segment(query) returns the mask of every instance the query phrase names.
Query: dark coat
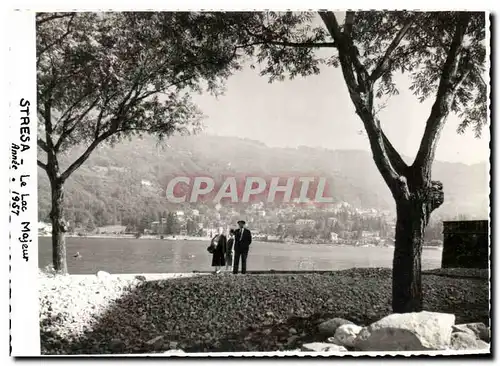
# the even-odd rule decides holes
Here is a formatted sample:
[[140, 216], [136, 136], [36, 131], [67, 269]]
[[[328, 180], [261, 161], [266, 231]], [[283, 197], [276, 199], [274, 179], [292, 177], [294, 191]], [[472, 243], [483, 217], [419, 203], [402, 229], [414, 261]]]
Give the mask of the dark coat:
[[232, 265], [233, 257], [233, 253], [232, 253], [234, 241], [234, 236], [233, 238], [229, 238], [227, 241], [226, 248], [226, 264], [228, 265]]
[[244, 252], [249, 250], [249, 247], [252, 241], [252, 236], [250, 231], [246, 228], [244, 228], [243, 235], [241, 233], [241, 229], [237, 229], [234, 236], [235, 240], [234, 243], [234, 247], [235, 251]]
[[212, 266], [225, 266], [225, 260], [226, 248], [227, 240], [225, 235], [221, 234], [222, 235], [215, 236], [212, 240], [212, 241], [216, 240], [215, 245], [215, 249], [212, 256]]

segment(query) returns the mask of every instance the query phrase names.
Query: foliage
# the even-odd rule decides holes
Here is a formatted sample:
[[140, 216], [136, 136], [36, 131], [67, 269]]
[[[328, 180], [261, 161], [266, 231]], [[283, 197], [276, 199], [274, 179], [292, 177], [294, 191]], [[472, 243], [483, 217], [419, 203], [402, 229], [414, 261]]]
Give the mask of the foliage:
[[[65, 179], [82, 164], [91, 152], [103, 141], [115, 142], [124, 137], [144, 133], [152, 133], [162, 138], [176, 132], [189, 132], [199, 127], [200, 114], [191, 101], [188, 90], [200, 91], [204, 87], [213, 92], [218, 92], [222, 86], [223, 81], [237, 65], [231, 60], [233, 55], [227, 38], [222, 38], [216, 42], [211, 38], [205, 36], [209, 15], [185, 13], [88, 13], [51, 14], [39, 13], [37, 17], [37, 57], [38, 113], [41, 121], [39, 147], [49, 155], [63, 152], [73, 145], [86, 144], [89, 148], [60, 176]], [[51, 164], [48, 158], [46, 163], [38, 162], [45, 169]], [[215, 34], [214, 28], [208, 30]]]
[[179, 234], [179, 227], [178, 220], [175, 213], [174, 212], [170, 212], [167, 216], [165, 232], [168, 235]]
[[[200, 127], [200, 113], [194, 105], [188, 92], [207, 90], [214, 93], [220, 92], [224, 81], [238, 65], [234, 62], [230, 39], [226, 37], [215, 39], [209, 35], [219, 32], [218, 24], [211, 22], [212, 15], [203, 13], [74, 13], [55, 18], [58, 14], [37, 13], [37, 59], [38, 111], [41, 122], [40, 130], [45, 132], [38, 145], [46, 152], [60, 153], [75, 145], [84, 144], [88, 146], [84, 156], [104, 140], [113, 143], [127, 136], [150, 133], [162, 138], [177, 132], [189, 133]], [[66, 178], [79, 164], [73, 166], [61, 175]]]

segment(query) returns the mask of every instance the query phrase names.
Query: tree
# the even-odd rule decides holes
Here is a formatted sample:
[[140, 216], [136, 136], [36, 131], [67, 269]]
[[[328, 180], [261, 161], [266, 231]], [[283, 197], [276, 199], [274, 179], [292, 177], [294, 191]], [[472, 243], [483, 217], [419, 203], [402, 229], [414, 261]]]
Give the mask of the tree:
[[149, 221], [148, 217], [145, 216], [141, 217], [141, 218], [137, 227], [137, 231], [139, 234], [143, 234], [146, 229], [150, 227], [151, 222]]
[[188, 235], [194, 235], [197, 233], [198, 229], [196, 224], [194, 220], [190, 218], [188, 218], [186, 222], [186, 230]]
[[[233, 38], [215, 19], [216, 15], [208, 13], [38, 13], [36, 17], [38, 110], [39, 125], [38, 142], [39, 154], [38, 165], [48, 174], [51, 190], [51, 207], [53, 264], [56, 271], [67, 273], [64, 233], [68, 230], [64, 215], [64, 185], [73, 172], [81, 166], [98, 146], [106, 142], [112, 144], [132, 135], [152, 134], [161, 139], [176, 133], [189, 133], [199, 128], [200, 114], [191, 101], [188, 92], [206, 90], [215, 93], [220, 91], [224, 81], [237, 66]], [[67, 167], [60, 166], [60, 157], [77, 144], [85, 146], [83, 153]]]
[[171, 212], [167, 215], [166, 225], [164, 230], [165, 234], [169, 235], [178, 234], [178, 221], [175, 213]]
[[276, 235], [281, 238], [282, 237], [283, 237], [285, 231], [283, 226], [282, 224], [278, 224], [278, 226], [276, 228], [275, 235]]
[[[306, 76], [319, 73], [323, 64], [340, 68], [351, 100], [367, 134], [374, 161], [395, 200], [397, 215], [392, 285], [392, 306], [394, 312], [422, 311], [421, 257], [424, 231], [429, 221], [431, 213], [444, 202], [443, 185], [431, 179], [431, 171], [440, 134], [449, 113], [455, 113], [463, 119], [457, 130], [461, 133], [470, 126], [479, 137], [483, 125], [487, 124], [487, 87], [483, 77], [486, 58], [485, 13], [466, 12], [347, 12], [342, 23], [338, 14], [323, 11], [318, 14], [323, 24], [315, 25], [315, 15], [311, 13], [240, 13], [228, 15], [237, 25], [241, 35], [240, 42], [250, 48], [249, 54], [254, 55], [263, 66], [261, 74], [269, 76], [270, 81], [282, 80], [286, 77]], [[406, 163], [384, 133], [378, 113], [381, 107], [376, 101], [398, 93], [394, 78], [397, 73], [407, 73], [412, 82], [410, 89], [423, 101], [429, 98], [434, 100], [416, 156], [411, 166]], [[322, 57], [315, 51], [319, 48], [331, 49], [331, 57]]]

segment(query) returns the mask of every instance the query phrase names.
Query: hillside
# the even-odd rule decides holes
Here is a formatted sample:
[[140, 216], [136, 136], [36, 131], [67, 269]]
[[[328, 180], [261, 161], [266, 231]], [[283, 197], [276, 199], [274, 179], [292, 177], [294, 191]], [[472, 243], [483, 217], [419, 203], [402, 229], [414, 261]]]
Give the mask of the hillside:
[[[150, 216], [162, 211], [178, 207], [166, 202], [164, 190], [169, 180], [178, 175], [191, 176], [199, 174], [216, 178], [227, 175], [251, 173], [263, 176], [294, 174], [304, 176], [324, 176], [328, 179], [331, 195], [337, 201], [345, 201], [358, 208], [394, 209], [393, 199], [375, 166], [369, 152], [349, 150], [332, 150], [305, 147], [293, 148], [272, 148], [256, 141], [236, 138], [200, 135], [186, 137], [176, 136], [159, 146], [153, 138], [136, 139], [113, 146], [101, 146], [89, 159], [68, 181], [66, 187], [66, 205], [69, 220], [83, 222], [92, 217], [97, 226], [117, 223], [121, 218]], [[452, 218], [462, 215], [477, 218], [486, 218], [488, 214], [488, 167], [486, 163], [471, 165], [454, 163], [434, 162], [434, 178], [443, 182], [445, 191], [445, 203], [435, 212], [434, 217]], [[45, 172], [39, 168], [39, 210], [40, 220], [46, 220], [50, 209], [50, 190]], [[73, 161], [81, 149], [75, 149], [62, 159], [61, 166], [66, 167], [69, 161]]]

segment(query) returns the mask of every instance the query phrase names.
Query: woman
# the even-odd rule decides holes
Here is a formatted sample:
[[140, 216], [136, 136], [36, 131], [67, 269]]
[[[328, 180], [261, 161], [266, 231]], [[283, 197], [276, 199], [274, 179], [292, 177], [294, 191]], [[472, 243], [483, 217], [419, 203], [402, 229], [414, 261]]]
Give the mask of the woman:
[[227, 240], [225, 234], [218, 234], [211, 239], [211, 244], [208, 249], [209, 252], [212, 253], [212, 267], [215, 267], [215, 273], [220, 273], [220, 267], [225, 266], [225, 256]]
[[232, 253], [233, 248], [235, 231], [234, 229], [230, 229], [229, 233], [230, 237], [227, 242], [225, 256], [226, 266], [226, 270], [230, 269], [232, 267], [233, 257], [233, 251]]

